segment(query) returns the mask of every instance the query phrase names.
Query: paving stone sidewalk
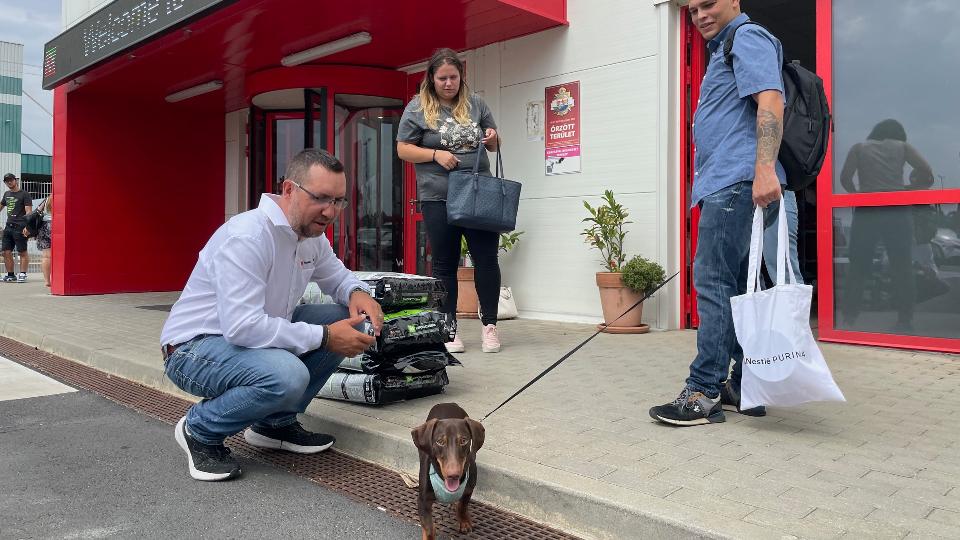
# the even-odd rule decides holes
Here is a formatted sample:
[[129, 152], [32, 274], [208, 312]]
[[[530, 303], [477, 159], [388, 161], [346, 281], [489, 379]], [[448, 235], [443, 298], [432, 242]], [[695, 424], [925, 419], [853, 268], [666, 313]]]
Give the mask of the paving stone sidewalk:
[[[765, 538], [960, 538], [960, 436], [955, 413], [960, 407], [960, 356], [820, 344], [848, 404], [813, 404], [791, 409], [772, 409], [766, 418], [750, 418], [727, 412], [727, 423], [688, 428], [672, 428], [651, 422], [646, 409], [671, 399], [680, 389], [695, 348], [695, 331], [674, 331], [635, 336], [599, 336], [552, 373], [487, 420], [487, 459], [540, 475], [553, 487], [624, 509], [649, 509], [661, 519], [675, 520], [702, 536]], [[0, 334], [66, 357], [100, 366], [123, 363], [123, 376], [147, 381], [159, 371], [158, 333], [175, 293], [158, 293], [52, 298], [39, 283], [0, 285], [6, 315], [0, 322]], [[353, 415], [400, 434], [421, 423], [432, 403], [455, 400], [478, 419], [593, 331], [591, 326], [527, 320], [502, 321], [503, 352], [496, 354], [479, 353], [480, 323], [464, 320], [467, 352], [459, 356], [465, 366], [449, 369], [451, 382], [445, 395], [377, 408], [321, 400], [312, 412]], [[577, 526], [574, 509], [555, 517], [561, 525], [590, 537], [590, 528]], [[499, 503], [523, 514], [526, 502], [519, 497]]]

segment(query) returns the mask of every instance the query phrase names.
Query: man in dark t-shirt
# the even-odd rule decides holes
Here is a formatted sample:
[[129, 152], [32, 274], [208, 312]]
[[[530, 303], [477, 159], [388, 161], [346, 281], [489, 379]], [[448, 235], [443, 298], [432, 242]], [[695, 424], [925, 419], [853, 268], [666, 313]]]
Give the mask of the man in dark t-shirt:
[[[0, 206], [6, 217], [6, 224], [3, 230], [2, 241], [2, 248], [6, 274], [3, 278], [3, 282], [15, 282], [22, 283], [26, 281], [29, 258], [27, 251], [27, 238], [23, 235], [23, 230], [26, 224], [26, 215], [32, 211], [32, 199], [29, 193], [19, 188], [19, 180], [12, 172], [4, 175], [3, 181], [7, 189], [0, 198]], [[20, 261], [20, 273], [15, 276], [14, 271], [13, 251], [15, 247], [19, 253]]]

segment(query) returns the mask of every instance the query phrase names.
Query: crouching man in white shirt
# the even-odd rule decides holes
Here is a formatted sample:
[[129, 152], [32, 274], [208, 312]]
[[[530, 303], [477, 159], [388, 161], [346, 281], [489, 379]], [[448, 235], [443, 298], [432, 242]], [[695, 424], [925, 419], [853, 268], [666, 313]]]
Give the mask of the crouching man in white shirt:
[[[175, 426], [175, 439], [187, 454], [190, 475], [197, 480], [218, 481], [241, 475], [241, 469], [223, 443], [224, 439], [243, 430], [246, 441], [255, 446], [304, 453], [320, 452], [334, 445], [333, 436], [306, 431], [296, 419], [345, 357], [361, 353], [374, 343], [374, 337], [357, 330], [368, 317], [378, 334], [384, 318], [379, 304], [370, 296], [368, 288], [342, 265], [323, 233], [347, 204], [343, 164], [324, 150], [307, 149], [295, 156], [288, 166], [281, 196], [263, 194], [258, 208], [236, 215], [219, 228], [205, 245], [179, 300], [175, 303], [161, 333], [166, 375], [181, 389], [202, 398]], [[339, 303], [297, 305], [310, 280]]]

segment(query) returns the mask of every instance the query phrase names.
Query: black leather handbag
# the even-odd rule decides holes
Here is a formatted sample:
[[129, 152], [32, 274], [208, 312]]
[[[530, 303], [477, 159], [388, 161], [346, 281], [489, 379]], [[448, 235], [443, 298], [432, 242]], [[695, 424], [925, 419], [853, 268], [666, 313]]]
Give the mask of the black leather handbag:
[[29, 237], [36, 237], [40, 228], [42, 227], [45, 213], [46, 200], [37, 207], [37, 208], [31, 211], [31, 213], [26, 215], [25, 220], [25, 227], [27, 230]]
[[483, 145], [479, 143], [476, 158], [472, 171], [454, 171], [448, 175], [447, 211], [448, 223], [461, 227], [498, 232], [508, 232], [515, 229], [521, 189], [521, 183], [503, 178], [502, 149], [498, 149], [495, 176], [479, 175], [479, 166]]

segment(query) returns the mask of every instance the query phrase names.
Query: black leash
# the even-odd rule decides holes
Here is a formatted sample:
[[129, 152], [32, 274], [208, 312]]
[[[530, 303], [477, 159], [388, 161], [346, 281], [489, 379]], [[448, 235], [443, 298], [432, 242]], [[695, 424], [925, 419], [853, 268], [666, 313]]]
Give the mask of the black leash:
[[[487, 414], [479, 421], [482, 422], [487, 418], [551, 371], [580, 349], [603, 331], [603, 327], [591, 336], [579, 344], [525, 385]], [[662, 282], [619, 316], [612, 322], [603, 326], [609, 326], [637, 307], [644, 301], [677, 276], [679, 272]]]

